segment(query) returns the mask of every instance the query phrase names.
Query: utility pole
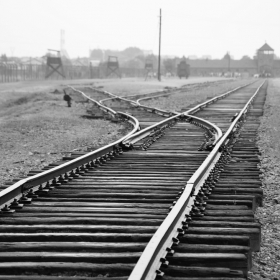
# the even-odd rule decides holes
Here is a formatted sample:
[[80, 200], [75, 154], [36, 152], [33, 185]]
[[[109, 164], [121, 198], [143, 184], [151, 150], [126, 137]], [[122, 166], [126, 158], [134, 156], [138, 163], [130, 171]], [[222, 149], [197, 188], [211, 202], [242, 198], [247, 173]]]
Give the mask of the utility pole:
[[159, 18], [160, 17], [159, 32], [159, 49], [158, 64], [158, 81], [161, 81], [161, 74], [160, 70], [161, 58], [161, 8], [160, 10], [160, 14]]
[[228, 53], [228, 60], [229, 58], [228, 65], [228, 71], [231, 72], [231, 65], [230, 67], [231, 62], [231, 58], [229, 52]]

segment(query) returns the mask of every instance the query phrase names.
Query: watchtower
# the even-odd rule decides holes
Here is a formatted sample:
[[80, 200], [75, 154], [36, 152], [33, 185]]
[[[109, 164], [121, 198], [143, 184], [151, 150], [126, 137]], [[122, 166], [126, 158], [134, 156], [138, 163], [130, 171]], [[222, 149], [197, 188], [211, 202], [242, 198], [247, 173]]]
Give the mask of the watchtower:
[[64, 70], [62, 62], [60, 55], [60, 51], [56, 50], [49, 49], [48, 51], [58, 52], [56, 57], [50, 56], [52, 55], [47, 56], [47, 61], [46, 70], [45, 79], [49, 78], [52, 74], [56, 72], [64, 78], [65, 78]]
[[120, 78], [121, 78], [121, 73], [119, 67], [118, 57], [116, 56], [110, 56], [108, 57], [107, 68], [106, 75], [107, 77], [114, 73]]
[[270, 74], [271, 76], [273, 73], [273, 67], [274, 55], [274, 51], [266, 42], [261, 48], [257, 50], [257, 55], [258, 69], [258, 73], [262, 75]]
[[146, 59], [145, 64], [145, 79], [146, 81], [148, 77], [153, 77], [153, 61], [150, 59]]

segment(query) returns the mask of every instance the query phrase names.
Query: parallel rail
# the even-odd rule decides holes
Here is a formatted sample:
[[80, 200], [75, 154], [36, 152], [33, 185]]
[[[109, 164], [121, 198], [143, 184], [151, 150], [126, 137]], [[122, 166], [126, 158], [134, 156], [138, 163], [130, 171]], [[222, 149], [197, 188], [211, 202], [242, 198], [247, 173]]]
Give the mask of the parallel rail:
[[[133, 101], [118, 97], [110, 93], [106, 92], [112, 98], [124, 101], [148, 111], [160, 114], [168, 114], [169, 118], [149, 127], [137, 132], [139, 129], [139, 122], [129, 114], [125, 114], [117, 112], [105, 106], [99, 101], [93, 100], [80, 91], [75, 90], [82, 94], [89, 100], [95, 104], [99, 109], [115, 118], [123, 117], [134, 126], [133, 130], [126, 136], [119, 140], [113, 143], [95, 151], [79, 157], [57, 167], [51, 169], [44, 172], [20, 181], [0, 193], [0, 204], [4, 204], [32, 187], [41, 185], [52, 180], [53, 185], [71, 176], [75, 178], [75, 174], [94, 165], [95, 160], [109, 159], [120, 152], [122, 148], [132, 149], [135, 143], [152, 135], [157, 131], [165, 128], [177, 121], [186, 121], [201, 127], [208, 131], [211, 135], [212, 139], [212, 151], [208, 157], [188, 181], [182, 194], [174, 206], [171, 211], [150, 241], [144, 252], [140, 258], [138, 264], [134, 269], [129, 279], [154, 279], [157, 275], [161, 275], [160, 264], [167, 265], [166, 256], [166, 247], [171, 252], [171, 246], [178, 241], [176, 238], [179, 233], [186, 228], [186, 221], [182, 230], [182, 216], [191, 211], [195, 199], [194, 196], [198, 194], [201, 186], [203, 182], [214, 167], [226, 145], [228, 138], [232, 132], [228, 130], [223, 137], [220, 129], [209, 122], [189, 114], [195, 112], [210, 104], [243, 87], [239, 88], [207, 101], [198, 106], [193, 109], [183, 113], [173, 113], [170, 117], [170, 112], [143, 106]], [[247, 112], [250, 105], [257, 92], [250, 99], [238, 116], [233, 122], [229, 128], [235, 127]]]
[[[186, 186], [181, 196], [169, 214], [161, 225], [151, 239], [133, 270], [128, 280], [150, 280], [154, 279], [159, 275], [164, 276], [160, 270], [160, 267], [166, 263], [166, 256], [171, 249], [172, 245], [177, 243], [178, 230], [182, 230], [182, 221], [185, 221], [185, 215], [189, 214], [196, 198], [196, 196], [199, 192], [203, 183], [209, 175], [211, 170], [213, 169], [221, 154], [221, 149], [226, 143], [230, 134], [234, 131], [239, 121], [245, 116], [249, 109], [252, 102], [265, 82], [265, 80], [258, 88], [255, 93], [250, 99], [232, 123], [227, 131], [216, 145], [213, 150], [198, 169], [189, 180], [186, 184]], [[210, 100], [211, 103], [223, 97], [223, 95]], [[198, 105], [196, 108], [191, 111], [195, 112], [200, 109]], [[207, 107], [207, 101], [202, 105]], [[133, 134], [130, 138], [134, 138]]]

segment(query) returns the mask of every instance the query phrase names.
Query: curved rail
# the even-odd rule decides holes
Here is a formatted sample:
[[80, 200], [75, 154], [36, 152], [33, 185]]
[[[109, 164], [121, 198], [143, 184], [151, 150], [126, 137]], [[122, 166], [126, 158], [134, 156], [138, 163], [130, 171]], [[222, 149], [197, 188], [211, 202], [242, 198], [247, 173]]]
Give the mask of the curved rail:
[[[182, 113], [168, 111], [158, 108], [151, 107], [140, 104], [140, 101], [155, 98], [166, 96], [173, 93], [175, 91], [180, 90], [184, 90], [184, 87], [179, 88], [175, 88], [167, 90], [158, 91], [153, 93], [149, 93], [148, 92], [149, 96], [145, 96], [140, 98], [135, 101], [130, 100], [107, 91], [99, 90], [92, 87], [88, 87], [91, 89], [96, 91], [110, 96], [110, 98], [103, 99], [99, 102], [102, 104], [107, 101], [115, 99], [124, 101], [130, 103], [132, 106], [137, 107], [140, 109], [146, 110], [148, 112], [152, 112], [165, 117], [167, 118], [181, 114]], [[245, 87], [256, 82], [257, 81], [254, 81], [249, 83], [231, 90], [216, 97], [211, 98], [211, 99], [204, 102], [185, 112], [183, 113], [186, 114], [191, 114], [195, 113], [213, 103], [228, 96], [228, 95]], [[159, 93], [164, 93], [159, 95], [153, 96], [150, 95], [152, 94], [156, 94]]]
[[208, 176], [215, 163], [219, 158], [221, 154], [220, 150], [222, 146], [226, 144], [229, 136], [235, 127], [248, 111], [250, 106], [260, 89], [266, 81], [264, 81], [257, 89], [253, 96], [249, 100], [232, 123], [229, 128], [208, 156], [203, 163], [188, 181], [182, 194], [166, 218], [151, 239], [133, 270], [128, 280], [148, 280], [155, 279], [157, 275], [164, 275], [160, 270], [160, 265], [169, 265], [165, 258], [167, 254], [172, 254], [171, 245], [178, 243], [177, 237], [179, 233], [183, 231], [182, 226], [182, 221], [184, 224], [184, 216], [190, 212], [194, 202], [195, 198], [199, 191], [203, 182]]
[[128, 100], [128, 99], [117, 96], [113, 97], [112, 97], [100, 100], [100, 104], [102, 104], [107, 101], [114, 100], [114, 99], [123, 101], [130, 104], [131, 105], [136, 107], [138, 106], [134, 101]]
[[124, 139], [123, 143], [127, 146], [132, 145], [142, 139], [154, 133], [155, 129], [163, 127], [169, 123], [175, 120], [177, 120], [184, 116], [187, 117], [186, 120], [197, 125], [201, 126], [201, 127], [209, 130], [212, 131], [212, 134], [215, 139], [213, 145], [215, 145], [222, 135], [222, 133], [221, 129], [214, 124], [211, 123], [207, 121], [197, 117], [188, 115], [185, 113], [180, 113], [166, 119], [158, 123], [148, 127], [136, 133], [131, 135]]
[[44, 183], [47, 183], [52, 180], [55, 184], [58, 176], [60, 179], [64, 174], [69, 177], [67, 173], [72, 172], [76, 169], [82, 168], [86, 165], [95, 160], [104, 157], [109, 157], [113, 155], [118, 149], [124, 139], [125, 139], [139, 130], [139, 123], [137, 119], [132, 116], [125, 113], [115, 111], [101, 104], [88, 96], [82, 92], [73, 88], [74, 87], [68, 87], [81, 94], [86, 98], [95, 104], [101, 110], [109, 114], [114, 118], [120, 118], [128, 122], [133, 125], [133, 129], [125, 136], [118, 140], [106, 146], [89, 153], [46, 171], [27, 178], [21, 180], [12, 185], [0, 192], [0, 206], [20, 195], [25, 191], [33, 187], [41, 185]]
[[99, 102], [91, 98], [85, 94], [85, 93], [70, 86], [67, 87], [71, 89], [74, 91], [79, 93], [87, 99], [89, 100], [95, 105], [102, 111], [109, 114], [110, 115], [115, 118], [117, 114], [115, 111], [110, 108], [107, 107], [103, 105]]
[[[106, 98], [99, 101], [101, 105], [102, 104], [107, 101], [115, 99], [120, 100], [126, 102], [135, 107], [146, 110], [148, 112], [152, 112], [165, 117], [169, 117], [176, 114], [177, 113], [170, 112], [157, 108], [153, 108], [142, 105], [137, 101], [144, 99], [157, 98], [163, 96], [165, 96], [171, 94], [175, 91], [179, 89], [177, 88], [172, 89], [168, 90], [165, 90], [149, 93], [144, 94], [127, 96], [124, 98], [114, 94], [107, 91], [103, 91], [95, 89], [96, 88], [89, 87], [89, 88], [98, 92], [103, 93], [110, 96], [109, 98]], [[135, 101], [128, 99], [127, 97], [134, 97], [137, 96], [145, 96]], [[160, 95], [150, 96], [153, 94], [157, 94], [160, 93], [165, 93]], [[145, 95], [149, 95], [148, 97]]]
[[151, 99], [155, 98], [164, 97], [172, 93], [174, 92], [171, 92], [171, 93], [163, 94], [155, 96], [151, 96], [138, 99], [136, 102], [138, 105], [140, 107], [147, 111], [154, 112], [160, 115], [165, 116], [170, 116], [175, 115], [180, 113], [174, 112], [172, 112], [164, 110], [158, 108], [154, 108], [143, 105], [140, 104], [140, 101], [145, 100]]
[[[222, 135], [221, 129], [207, 121], [189, 114], [195, 113], [213, 103], [219, 100], [224, 98], [230, 94], [243, 88], [255, 82], [254, 80], [253, 82], [236, 88], [220, 95], [202, 103], [187, 111], [183, 113], [173, 112], [168, 112], [163, 110], [142, 105], [140, 103], [141, 100], [155, 98], [153, 97], [147, 97], [139, 99], [136, 102], [139, 108], [143, 108], [145, 110], [150, 112], [154, 112], [164, 116], [169, 116], [169, 119], [164, 120], [159, 123], [149, 127], [133, 135], [127, 137], [124, 141], [125, 145], [129, 145], [129, 141], [132, 145], [133, 144], [143, 138], [147, 137], [158, 125], [163, 126], [171, 120], [175, 119], [183, 115], [187, 116], [193, 119], [195, 123], [204, 127], [205, 128], [214, 130], [215, 141], [212, 144], [213, 147], [221, 137]], [[160, 97], [165, 95], [159, 95]]]
[[[173, 91], [171, 92], [166, 93], [168, 94], [163, 94], [155, 96], [151, 96], [140, 98], [133, 103], [136, 103], [138, 107], [149, 112], [153, 112], [162, 116], [169, 117], [173, 115], [177, 115], [181, 113], [175, 111], [173, 111], [175, 112], [163, 110], [158, 108], [151, 107], [140, 104], [140, 101], [145, 100], [151, 99], [157, 97], [161, 97], [166, 96], [172, 93], [173, 93]], [[236, 88], [220, 95], [204, 102], [185, 112], [185, 114], [191, 114], [195, 113], [213, 103], [228, 96], [228, 95], [245, 87], [256, 82], [257, 81], [252, 82]], [[182, 90], [184, 89], [183, 87], [179, 89]], [[174, 89], [177, 90], [179, 90], [178, 89]]]
[[[101, 100], [100, 103], [102, 104], [107, 101], [115, 99], [124, 101], [131, 105], [147, 111], [148, 112], [152, 112], [162, 116], [166, 117], [167, 119], [160, 122], [136, 133], [127, 137], [124, 141], [124, 144], [127, 146], [132, 145], [138, 141], [148, 136], [153, 133], [155, 128], [162, 127], [177, 118], [183, 115], [187, 115], [193, 113], [195, 113], [201, 109], [219, 100], [224, 98], [230, 94], [255, 82], [254, 80], [253, 82], [236, 88], [202, 103], [191, 109], [183, 113], [173, 112], [166, 111], [158, 108], [149, 107], [144, 105], [141, 105], [139, 101], [165, 96], [170, 94], [174, 91], [163, 94], [154, 96], [143, 97], [135, 101], [130, 100], [126, 98], [120, 97], [107, 91], [99, 91], [107, 94], [112, 97]], [[215, 125], [207, 121], [197, 117], [192, 116], [188, 116], [193, 122], [193, 123], [201, 126], [214, 132], [213, 135], [215, 139], [211, 144], [213, 147], [218, 141], [221, 138], [222, 134], [221, 130]]]

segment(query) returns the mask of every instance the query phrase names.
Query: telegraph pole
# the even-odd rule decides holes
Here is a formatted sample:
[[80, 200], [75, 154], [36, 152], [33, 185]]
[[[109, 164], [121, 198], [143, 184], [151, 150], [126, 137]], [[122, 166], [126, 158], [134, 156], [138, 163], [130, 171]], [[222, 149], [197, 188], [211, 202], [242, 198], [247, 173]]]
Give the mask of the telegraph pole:
[[231, 58], [229, 52], [228, 53], [228, 71], [231, 72], [231, 65], [230, 67], [231, 62]]
[[161, 8], [160, 10], [160, 14], [159, 19], [160, 17], [159, 32], [159, 48], [158, 63], [158, 81], [161, 81], [160, 65], [161, 63]]

